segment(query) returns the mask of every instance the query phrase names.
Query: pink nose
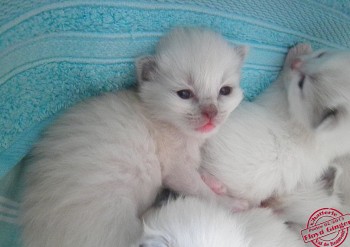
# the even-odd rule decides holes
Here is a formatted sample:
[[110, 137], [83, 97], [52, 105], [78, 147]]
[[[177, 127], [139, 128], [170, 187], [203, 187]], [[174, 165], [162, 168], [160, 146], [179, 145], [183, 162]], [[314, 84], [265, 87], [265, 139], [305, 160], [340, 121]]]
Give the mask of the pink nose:
[[295, 59], [291, 64], [291, 69], [296, 70], [300, 68], [302, 63], [301, 59]]
[[205, 106], [202, 108], [201, 107], [201, 112], [203, 116], [205, 116], [210, 119], [214, 118], [218, 113], [217, 107], [213, 104], [209, 104], [211, 105]]

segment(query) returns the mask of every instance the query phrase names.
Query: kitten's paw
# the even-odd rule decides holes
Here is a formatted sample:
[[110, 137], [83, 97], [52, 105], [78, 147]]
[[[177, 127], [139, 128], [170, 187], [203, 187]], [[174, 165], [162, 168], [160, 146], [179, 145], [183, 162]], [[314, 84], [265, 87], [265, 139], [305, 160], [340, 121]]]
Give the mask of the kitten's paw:
[[222, 182], [217, 179], [212, 175], [205, 171], [201, 171], [201, 177], [205, 184], [215, 193], [219, 195], [223, 195], [227, 193], [227, 187]]
[[298, 60], [297, 60], [299, 56], [310, 54], [312, 51], [312, 49], [310, 45], [309, 44], [301, 43], [300, 43], [290, 49], [289, 50], [285, 60], [285, 65], [289, 67], [298, 65], [296, 64]]

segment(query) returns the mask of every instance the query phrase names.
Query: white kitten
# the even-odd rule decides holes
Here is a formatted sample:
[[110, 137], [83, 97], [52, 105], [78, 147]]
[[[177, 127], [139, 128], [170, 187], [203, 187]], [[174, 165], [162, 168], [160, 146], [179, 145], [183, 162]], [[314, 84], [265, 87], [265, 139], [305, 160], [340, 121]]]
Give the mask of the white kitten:
[[171, 201], [167, 204], [159, 209], [153, 210], [146, 215], [144, 220], [145, 230], [143, 238], [138, 246], [147, 247], [251, 247], [302, 247], [304, 244], [301, 237], [290, 231], [283, 221], [279, 219], [268, 209], [257, 208], [249, 211], [233, 214], [226, 209], [215, 203], [211, 203], [195, 198], [187, 197]]
[[[342, 171], [338, 168], [336, 169], [333, 167], [328, 169], [324, 176], [313, 184], [309, 185], [299, 185], [296, 190], [291, 193], [280, 196], [276, 198], [272, 198], [265, 202], [264, 205], [273, 209], [277, 216], [282, 220], [287, 222], [290, 227], [297, 235], [301, 237], [301, 231], [307, 227], [307, 223], [312, 214], [318, 210], [325, 208], [332, 208], [338, 210], [344, 214], [350, 214], [350, 205], [344, 204], [337, 188], [337, 184], [342, 175]], [[350, 246], [350, 240], [348, 237], [341, 246]], [[311, 242], [308, 246], [314, 246]], [[322, 220], [328, 219], [326, 218]]]
[[336, 169], [332, 167], [333, 168], [328, 169], [324, 176], [313, 184], [306, 185], [304, 184], [299, 185], [293, 192], [269, 199], [262, 204], [267, 207], [272, 208], [277, 215], [285, 221], [294, 224], [301, 226], [298, 229], [298, 234], [304, 228], [310, 216], [317, 210], [324, 208], [329, 208], [342, 209], [344, 206], [338, 193], [334, 189], [335, 174], [337, 174]]
[[350, 52], [330, 51], [320, 51], [311, 53], [311, 48], [306, 45], [300, 45], [291, 49], [286, 59], [285, 66], [278, 79], [263, 95], [254, 102], [243, 102], [231, 115], [218, 134], [209, 139], [203, 153], [204, 157], [203, 166], [208, 172], [226, 185], [220, 187], [210, 175], [204, 176], [204, 180], [219, 193], [224, 193], [248, 200], [252, 205], [259, 205], [261, 201], [274, 195], [279, 195], [293, 191], [298, 184], [310, 184], [323, 173], [333, 159], [350, 151], [350, 72], [345, 68], [350, 67]]
[[242, 93], [239, 86], [240, 70], [246, 51], [245, 47], [232, 47], [220, 36], [210, 31], [191, 29], [176, 29], [162, 39], [156, 51], [156, 55], [142, 58], [137, 63], [139, 92], [126, 91], [105, 95], [82, 103], [70, 110], [48, 129], [42, 139], [33, 149], [23, 204], [23, 238], [25, 246], [30, 247], [58, 246], [65, 247], [79, 246], [90, 247], [127, 247], [138, 238], [142, 231], [142, 227], [139, 217], [153, 202], [157, 193], [162, 185], [184, 194], [198, 196], [219, 201], [229, 207], [235, 207], [233, 198], [218, 196], [209, 189], [201, 179], [197, 171], [200, 159], [200, 147], [206, 138], [216, 131], [233, 109], [238, 105], [242, 98]]

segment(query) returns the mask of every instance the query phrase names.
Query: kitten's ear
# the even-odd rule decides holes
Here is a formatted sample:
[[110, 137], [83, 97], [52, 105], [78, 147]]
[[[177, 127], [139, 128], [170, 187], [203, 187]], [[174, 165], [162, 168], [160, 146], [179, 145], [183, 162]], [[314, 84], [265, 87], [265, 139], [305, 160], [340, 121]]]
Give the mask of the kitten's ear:
[[136, 65], [137, 77], [138, 83], [142, 83], [153, 80], [155, 76], [157, 68], [157, 65], [156, 60], [154, 56], [143, 56], [145, 57], [141, 57], [136, 60]]
[[245, 59], [249, 51], [249, 47], [245, 45], [241, 45], [243, 46], [236, 46], [233, 48], [235, 53], [238, 55], [240, 55], [238, 56], [240, 57], [242, 64]]

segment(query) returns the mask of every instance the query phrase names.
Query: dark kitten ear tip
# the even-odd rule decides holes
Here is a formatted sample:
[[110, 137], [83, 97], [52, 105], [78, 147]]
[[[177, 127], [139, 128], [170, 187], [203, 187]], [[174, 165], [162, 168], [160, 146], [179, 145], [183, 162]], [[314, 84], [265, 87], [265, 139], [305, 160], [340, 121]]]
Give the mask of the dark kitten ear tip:
[[150, 81], [152, 79], [155, 72], [157, 66], [155, 57], [153, 56], [143, 56], [138, 58], [137, 58], [135, 64], [136, 62], [136, 66], [137, 72], [138, 82]]
[[242, 49], [246, 55], [249, 51], [250, 49], [250, 46], [247, 45], [243, 45], [239, 47], [241, 47], [241, 51]]
[[155, 61], [155, 60], [154, 56], [148, 55], [144, 55], [146, 56], [140, 56], [135, 59], [136, 62], [135, 62], [137, 66], [138, 66], [151, 61]]

